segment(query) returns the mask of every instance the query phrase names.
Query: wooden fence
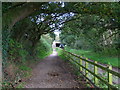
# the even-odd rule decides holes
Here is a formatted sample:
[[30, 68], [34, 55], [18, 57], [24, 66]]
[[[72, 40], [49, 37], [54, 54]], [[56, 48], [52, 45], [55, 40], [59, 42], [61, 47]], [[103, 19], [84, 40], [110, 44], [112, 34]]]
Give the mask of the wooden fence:
[[[84, 76], [88, 78], [89, 78], [88, 75], [88, 73], [92, 74], [94, 77], [94, 82], [91, 82], [95, 84], [95, 85], [98, 84], [98, 80], [102, 81], [102, 82], [108, 86], [108, 88], [112, 90], [113, 88], [113, 90], [117, 89], [115, 90], [119, 89], [115, 87], [112, 82], [113, 82], [113, 75], [118, 76], [116, 77], [120, 78], [120, 73], [117, 72], [112, 70], [112, 66], [109, 65], [108, 67], [105, 67], [97, 63], [97, 61], [92, 62], [92, 61], [87, 58], [85, 58], [81, 56], [74, 54], [70, 52], [68, 52], [64, 50], [63, 49], [64, 55], [68, 57], [78, 65], [79, 65], [80, 70], [81, 72], [84, 68], [85, 72]], [[98, 75], [98, 68], [99, 68], [107, 72], [108, 73], [107, 77], [109, 77], [107, 79], [109, 80], [105, 80]], [[94, 65], [94, 71], [89, 70], [88, 66], [89, 64]], [[79, 60], [79, 62], [75, 60], [68, 56], [71, 55], [73, 56], [71, 57], [77, 57]], [[85, 63], [85, 65], [83, 65], [83, 60]]]

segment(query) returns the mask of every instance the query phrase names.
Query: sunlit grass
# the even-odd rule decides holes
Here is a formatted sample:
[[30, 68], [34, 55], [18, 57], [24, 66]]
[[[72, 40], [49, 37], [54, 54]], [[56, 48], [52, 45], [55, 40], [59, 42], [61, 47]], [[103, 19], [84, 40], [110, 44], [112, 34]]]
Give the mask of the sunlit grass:
[[[118, 57], [117, 56], [116, 57], [111, 57], [111, 56], [106, 55], [104, 53], [96, 53], [91, 51], [85, 51], [85, 50], [75, 50], [75, 49], [70, 49], [69, 52], [75, 53], [73, 53], [84, 57], [86, 57], [92, 60], [94, 60], [104, 64], [108, 64], [114, 66], [114, 67], [119, 67], [120, 68], [120, 65], [118, 64]], [[68, 51], [68, 50], [67, 51]]]

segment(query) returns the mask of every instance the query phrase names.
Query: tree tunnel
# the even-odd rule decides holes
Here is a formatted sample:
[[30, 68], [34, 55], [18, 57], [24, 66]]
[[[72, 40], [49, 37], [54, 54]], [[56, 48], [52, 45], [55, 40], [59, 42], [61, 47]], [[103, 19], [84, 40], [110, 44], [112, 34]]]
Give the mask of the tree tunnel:
[[[74, 3], [68, 2], [3, 2], [2, 5], [2, 44], [3, 52], [2, 50], [3, 60], [3, 73], [5, 77], [9, 78], [8, 82], [9, 81], [14, 81], [15, 77], [15, 75], [14, 71], [18, 72], [17, 71], [18, 68], [21, 70], [26, 70], [26, 62], [38, 61], [38, 58], [41, 59], [50, 54], [52, 49], [51, 48], [52, 43], [55, 39], [55, 35], [54, 33], [56, 30], [62, 33], [59, 35], [60, 39], [60, 43], [56, 43], [56, 47], [59, 47], [61, 43], [68, 46], [70, 47], [66, 49], [72, 48], [70, 49], [78, 49], [76, 50], [83, 49], [87, 50], [89, 49], [96, 52], [100, 53], [106, 50], [106, 55], [108, 52], [112, 52], [110, 54], [112, 55], [117, 52], [117, 48], [120, 44], [119, 40], [118, 39], [120, 26], [119, 28], [120, 23], [119, 10], [120, 4], [116, 2], [117, 3], [111, 3], [83, 2], [72, 2]], [[21, 67], [15, 68], [14, 64], [12, 67], [13, 62], [17, 66], [22, 63], [23, 67]], [[12, 68], [13, 72], [11, 73], [9, 72], [8, 68]], [[5, 79], [4, 77], [4, 81], [8, 81]], [[10, 78], [11, 75], [14, 76]]]

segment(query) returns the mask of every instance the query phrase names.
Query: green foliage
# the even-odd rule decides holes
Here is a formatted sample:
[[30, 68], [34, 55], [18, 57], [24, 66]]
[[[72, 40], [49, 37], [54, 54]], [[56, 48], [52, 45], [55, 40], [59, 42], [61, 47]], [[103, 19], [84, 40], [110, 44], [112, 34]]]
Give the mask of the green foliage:
[[19, 84], [16, 88], [24, 88], [25, 82], [23, 82]]
[[[51, 37], [45, 36], [45, 37], [41, 35], [45, 34], [50, 33], [50, 35], [53, 39], [54, 41], [55, 35], [54, 37], [53, 31], [57, 29], [62, 30], [61, 32], [61, 36], [60, 36], [62, 43], [66, 44], [66, 45], [71, 47], [66, 49], [69, 50], [72, 48], [75, 49], [85, 49], [82, 51], [77, 51], [71, 50], [71, 52], [76, 52], [94, 60], [98, 60], [105, 63], [108, 63], [108, 61], [113, 65], [117, 65], [116, 56], [118, 47], [120, 43], [119, 42], [118, 38], [119, 34], [118, 30], [120, 29], [119, 26], [120, 22], [119, 13], [119, 7], [120, 7], [119, 3], [113, 3], [81, 2], [73, 3], [65, 2], [63, 8], [62, 5], [63, 3], [58, 2], [38, 3], [30, 3], [24, 2], [24, 4], [19, 2], [15, 2], [5, 3], [6, 2], [2, 3], [3, 19], [3, 30], [2, 34], [3, 44], [2, 43], [3, 51], [3, 68], [7, 67], [7, 63], [9, 62], [13, 62], [16, 64], [20, 64], [21, 66], [20, 71], [21, 70], [28, 70], [27, 67], [22, 66], [23, 64], [24, 65], [32, 60], [36, 61], [37, 57], [41, 59], [46, 57], [46, 56], [50, 54], [51, 50], [51, 43], [52, 39], [49, 38]], [[63, 53], [59, 50], [60, 56], [63, 58], [65, 58]], [[106, 56], [108, 56], [111, 55], [111, 59], [106, 58]], [[73, 12], [75, 12], [73, 16], [69, 14]], [[84, 50], [88, 50], [91, 52], [84, 52]], [[103, 59], [102, 54], [106, 55]], [[113, 59], [115, 63], [111, 63]], [[50, 25], [55, 26], [51, 28]], [[99, 53], [100, 55], [96, 54], [95, 52]], [[62, 25], [62, 27], [58, 26]], [[64, 24], [60, 24], [63, 23], [64, 21]], [[42, 9], [42, 14], [41, 12]], [[36, 11], [38, 12], [33, 12]], [[110, 48], [111, 50], [108, 49]]]
[[[120, 68], [120, 65], [118, 64], [118, 57], [117, 56], [111, 56], [109, 52], [106, 53], [105, 52], [101, 52], [101, 53], [96, 53], [94, 51], [91, 51], [89, 50], [88, 52], [87, 50], [76, 50], [76, 49], [71, 49], [69, 47], [65, 47], [65, 50], [66, 50], [69, 52], [73, 53], [81, 56], [86, 57], [92, 60], [94, 60], [104, 64], [107, 64], [114, 66], [114, 67], [119, 67]], [[116, 52], [115, 53], [113, 52], [113, 54], [116, 54]], [[113, 50], [113, 51], [115, 51]], [[112, 51], [111, 51], [112, 52]]]
[[[119, 12], [117, 9], [120, 5], [117, 3], [85, 3], [79, 2], [81, 3], [67, 3], [68, 6], [71, 5], [75, 6], [70, 9], [74, 10], [72, 9], [76, 10], [77, 14], [72, 17], [73, 19], [65, 24], [62, 29], [60, 37], [61, 41], [61, 42], [65, 44], [73, 49], [78, 49], [91, 50], [95, 52], [100, 52], [100, 53], [104, 51], [109, 52], [109, 55], [115, 56], [117, 54], [112, 52], [113, 49], [116, 53], [117, 48], [118, 50], [119, 43], [118, 39], [119, 33], [119, 16]], [[111, 50], [109, 50], [110, 48]], [[74, 19], [75, 18], [77, 19]]]
[[26, 71], [30, 71], [33, 70], [29, 67], [22, 65], [18, 68], [21, 70]]
[[54, 32], [52, 32], [49, 34], [53, 41], [55, 40], [55, 36]]
[[[117, 45], [113, 42], [118, 42], [117, 39], [119, 37], [117, 37], [119, 33], [118, 32], [118, 26], [113, 28], [110, 27], [113, 27], [115, 23], [111, 22], [111, 19], [106, 18], [102, 18], [98, 16], [94, 15], [82, 15], [84, 16], [80, 16], [79, 18], [74, 21], [72, 21], [68, 23], [64, 26], [60, 36], [62, 43], [63, 43], [71, 47], [71, 48], [80, 49], [91, 49], [95, 51], [95, 52], [99, 52], [105, 49], [106, 48], [117, 48]], [[108, 23], [112, 25], [111, 26], [107, 26]], [[111, 33], [113, 34], [110, 34]]]
[[21, 50], [20, 49], [19, 54], [21, 57], [22, 62], [25, 63], [27, 55], [28, 55], [28, 52], [25, 50]]
[[[3, 90], [7, 88], [10, 88], [8, 87], [12, 84], [9, 82], [4, 82], [6, 81], [2, 82], [2, 88]], [[7, 87], [4, 87], [5, 86]]]
[[13, 62], [17, 62], [17, 60], [22, 59], [18, 62], [19, 64], [19, 62], [24, 63], [26, 59], [26, 57], [28, 54], [28, 52], [24, 49], [22, 44], [12, 39], [10, 39], [9, 44], [9, 56], [10, 60], [15, 61]]
[[10, 7], [11, 7], [12, 3], [2, 3], [2, 11], [3, 13], [7, 12]]
[[32, 68], [30, 67], [26, 64], [27, 65], [22, 65], [18, 66], [19, 70], [18, 68], [18, 73], [22, 73], [20, 77], [23, 78], [27, 78], [31, 76], [31, 74]]
[[[40, 60], [38, 58], [42, 59], [49, 55], [52, 51], [51, 45], [52, 41], [51, 37], [50, 39], [49, 35], [47, 36], [42, 36], [40, 41], [38, 43], [34, 49], [34, 51], [31, 47], [30, 49], [30, 45], [28, 45], [30, 43], [23, 43], [19, 42], [15, 39], [10, 38], [9, 41], [9, 47], [7, 48], [8, 52], [7, 51], [8, 55], [9, 61], [8, 60], [6, 61], [7, 62], [3, 61], [4, 63], [8, 62], [9, 62], [10, 65], [11, 63], [15, 64], [16, 68], [16, 70], [13, 70], [15, 71], [11, 73], [15, 73], [13, 74], [17, 75], [14, 80], [12, 79], [6, 82], [7, 83], [11, 82], [14, 83], [14, 81], [18, 79], [19, 78], [26, 78], [30, 76], [31, 76], [31, 71], [32, 69], [30, 68], [31, 62], [32, 64], [37, 62], [33, 62], [36, 61]], [[3, 85], [3, 87], [11, 87], [11, 86], [7, 84], [8, 85]], [[7, 75], [3, 73], [6, 78], [7, 81], [9, 78], [5, 76]], [[7, 68], [7, 64], [9, 63], [7, 63], [5, 67], [6, 68]], [[34, 54], [30, 56], [30, 53]], [[27, 45], [27, 49], [25, 46]], [[30, 57], [31, 57], [33, 58], [30, 59]], [[29, 55], [29, 59], [28, 58]], [[49, 39], [48, 38], [49, 36]]]
[[56, 50], [58, 54], [59, 57], [62, 57], [60, 58], [66, 61], [69, 59], [66, 57], [65, 58], [65, 53], [63, 52], [61, 48], [56, 48]]
[[[38, 58], [42, 59], [51, 54], [52, 53], [51, 40], [50, 39], [48, 40], [44, 38], [46, 37], [41, 37], [40, 43], [38, 45], [37, 50], [37, 54]], [[48, 41], [49, 41], [49, 42], [48, 43]]]

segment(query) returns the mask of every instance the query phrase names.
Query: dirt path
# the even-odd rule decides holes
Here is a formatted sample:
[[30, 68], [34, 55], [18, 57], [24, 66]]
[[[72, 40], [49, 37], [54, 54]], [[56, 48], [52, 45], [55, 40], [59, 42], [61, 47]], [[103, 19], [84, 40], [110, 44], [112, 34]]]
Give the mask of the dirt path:
[[70, 69], [69, 65], [62, 60], [58, 57], [56, 52], [55, 52], [49, 56], [36, 65], [36, 66], [33, 70], [33, 74], [31, 78], [27, 81], [26, 80], [27, 85], [26, 83], [25, 88], [85, 88], [84, 83], [85, 82], [82, 78], [81, 81], [81, 82], [76, 81], [75, 78], [76, 77], [72, 72], [68, 72], [70, 71]]

